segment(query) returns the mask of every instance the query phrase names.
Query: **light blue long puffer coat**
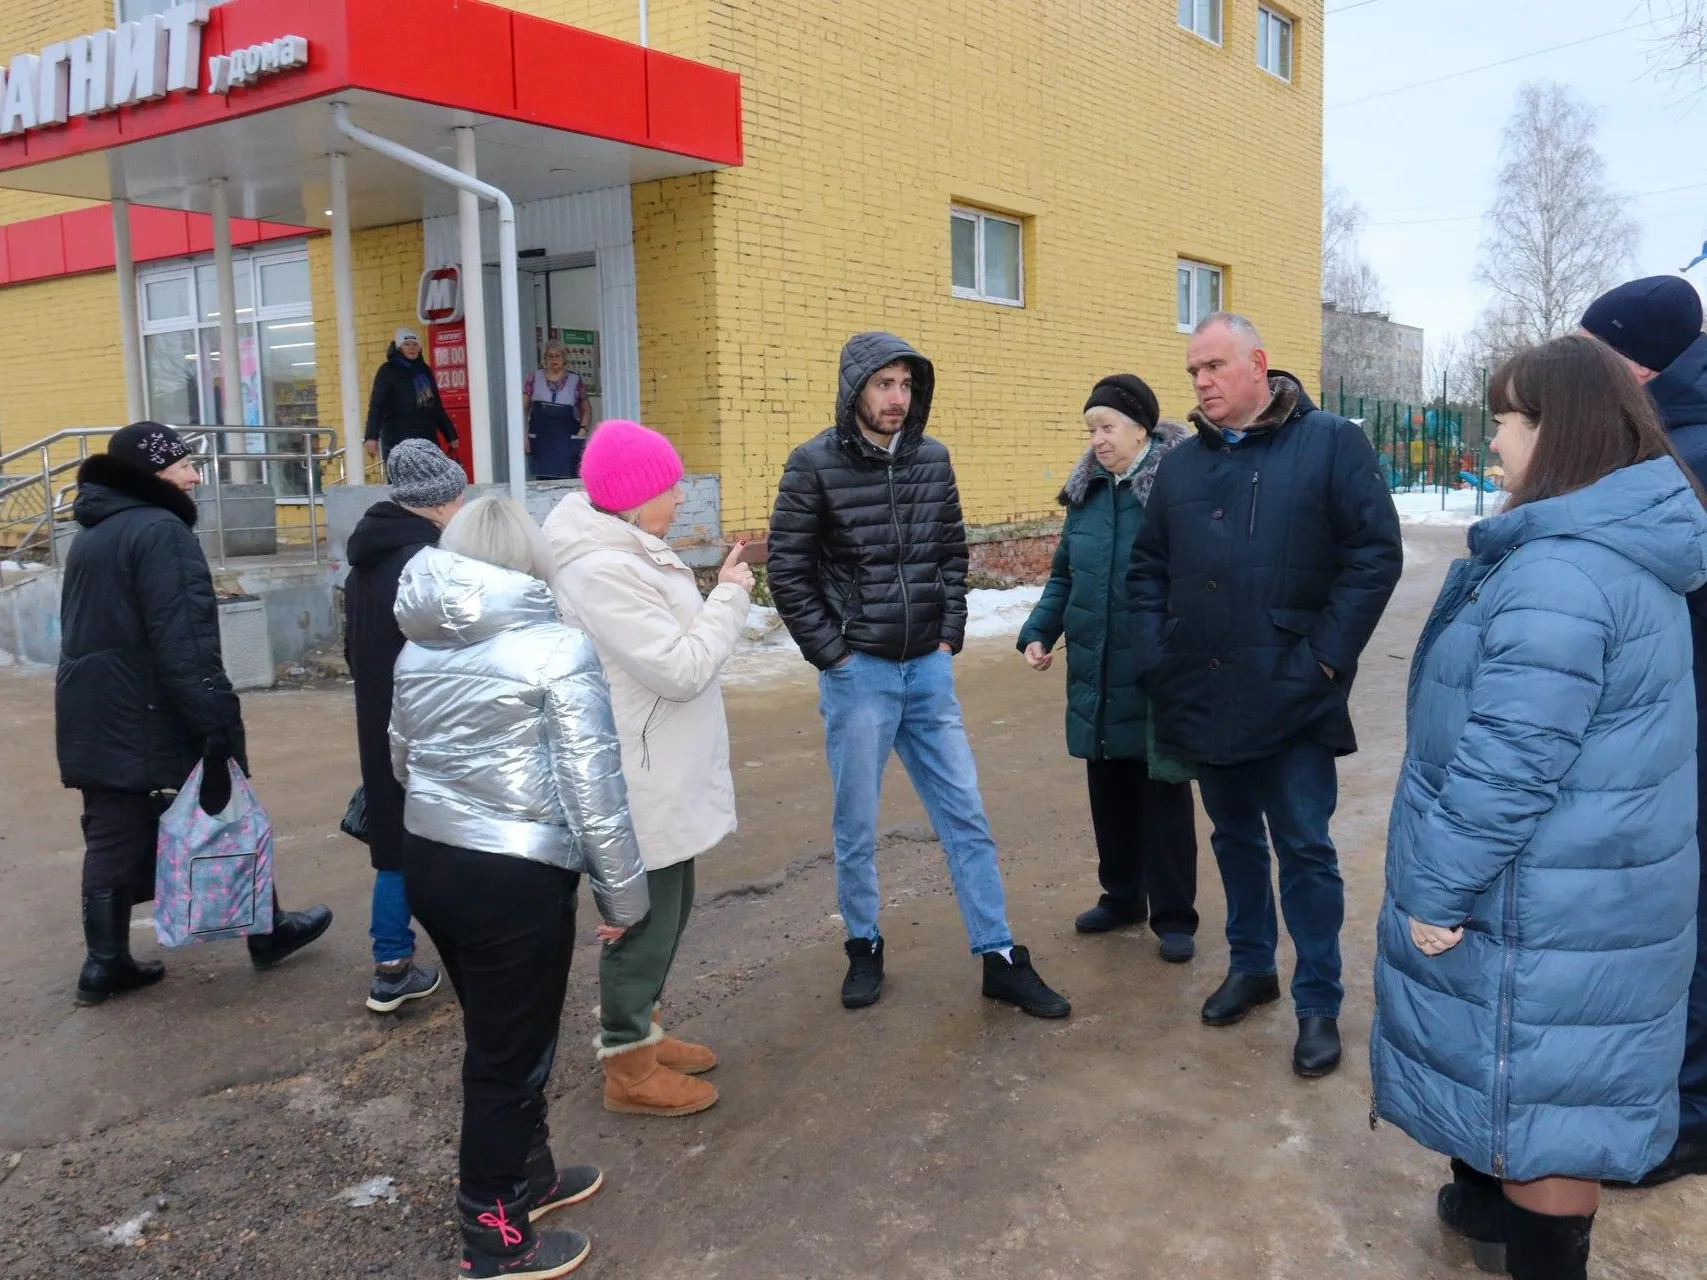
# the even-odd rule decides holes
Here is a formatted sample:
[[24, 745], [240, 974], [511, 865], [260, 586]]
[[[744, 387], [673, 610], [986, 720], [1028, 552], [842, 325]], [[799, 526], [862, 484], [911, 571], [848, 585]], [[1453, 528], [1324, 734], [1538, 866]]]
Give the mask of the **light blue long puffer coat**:
[[[1634, 1180], [1663, 1159], [1675, 1141], [1687, 991], [1694, 960], [1697, 893], [1695, 714], [1689, 626], [1683, 594], [1707, 582], [1707, 516], [1677, 464], [1668, 457], [1623, 469], [1585, 489], [1484, 520], [1470, 531], [1471, 557], [1455, 564], [1420, 640], [1409, 682], [1407, 747], [1390, 820], [1385, 899], [1378, 927], [1372, 1109], [1427, 1147], [1500, 1177]], [[1408, 918], [1443, 926], [1465, 925], [1464, 941], [1439, 957], [1426, 957], [1409, 939]]]

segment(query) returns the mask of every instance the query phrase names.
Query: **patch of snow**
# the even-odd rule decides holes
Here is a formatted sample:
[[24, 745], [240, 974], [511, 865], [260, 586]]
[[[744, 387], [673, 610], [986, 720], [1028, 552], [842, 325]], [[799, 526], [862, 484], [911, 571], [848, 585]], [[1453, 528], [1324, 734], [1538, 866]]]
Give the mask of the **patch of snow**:
[[1408, 524], [1459, 527], [1464, 527], [1497, 513], [1504, 500], [1502, 492], [1481, 493], [1481, 512], [1477, 511], [1477, 489], [1467, 488], [1446, 490], [1444, 494], [1438, 489], [1393, 494], [1394, 500], [1401, 521]]
[[334, 1198], [356, 1208], [369, 1207], [383, 1200], [387, 1204], [394, 1204], [399, 1200], [394, 1177], [382, 1175], [347, 1188], [337, 1194]]
[[967, 638], [1015, 638], [1043, 592], [1043, 586], [1021, 586], [1007, 589], [975, 589], [967, 593], [968, 615], [966, 632]]
[[135, 1247], [141, 1242], [144, 1225], [155, 1215], [153, 1209], [144, 1209], [132, 1218], [102, 1227], [100, 1233], [107, 1243], [115, 1247]]

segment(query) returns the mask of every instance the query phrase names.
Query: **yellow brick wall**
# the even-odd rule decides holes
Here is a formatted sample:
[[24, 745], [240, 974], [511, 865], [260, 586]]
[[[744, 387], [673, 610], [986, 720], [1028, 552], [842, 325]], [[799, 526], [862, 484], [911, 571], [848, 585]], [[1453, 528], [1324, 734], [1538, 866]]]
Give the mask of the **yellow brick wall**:
[[[996, 0], [860, 0], [664, 0], [651, 6], [651, 44], [743, 74], [746, 165], [710, 179], [634, 188], [644, 412], [698, 460], [715, 440], [726, 529], [762, 526], [788, 449], [830, 421], [840, 343], [856, 329], [888, 326], [912, 340], [936, 362], [939, 380], [932, 429], [954, 449], [969, 518], [977, 524], [1052, 518], [1054, 492], [1083, 447], [1079, 409], [1093, 381], [1109, 371], [1135, 370], [1153, 383], [1167, 413], [1182, 415], [1193, 403], [1175, 320], [1174, 261], [1183, 255], [1226, 267], [1225, 304], [1255, 319], [1278, 366], [1310, 372], [1318, 367], [1322, 0], [1292, 0], [1277, 6], [1296, 20], [1293, 83], [1281, 82], [1255, 66], [1256, 0], [1226, 0], [1221, 47], [1180, 28], [1166, 0], [1074, 0], [1040, 23], [1035, 7]], [[955, 199], [1026, 216], [1026, 308], [1019, 310], [952, 298], [948, 208]], [[517, 0], [516, 7], [632, 40], [638, 26], [633, 0]], [[716, 250], [708, 265], [693, 251], [709, 220]]]
[[[355, 232], [352, 236], [352, 267], [356, 316], [356, 350], [359, 388], [358, 417], [350, 432], [359, 450], [373, 375], [383, 360], [396, 327], [404, 325], [416, 326], [417, 289], [423, 261], [423, 229], [419, 222]], [[330, 236], [321, 236], [308, 241], [316, 347], [319, 411], [321, 424], [340, 430], [340, 364], [336, 334]], [[377, 463], [367, 473], [376, 480], [381, 475]]]
[[5, 377], [0, 378], [0, 452], [7, 452], [67, 427], [121, 425], [127, 418], [119, 331], [117, 291], [113, 272], [0, 288], [0, 349], [12, 354]]
[[[8, 64], [15, 53], [33, 53], [54, 41], [108, 27], [113, 23], [115, 10], [112, 0], [0, 0], [0, 64]], [[0, 225], [85, 207], [91, 202], [0, 188]]]

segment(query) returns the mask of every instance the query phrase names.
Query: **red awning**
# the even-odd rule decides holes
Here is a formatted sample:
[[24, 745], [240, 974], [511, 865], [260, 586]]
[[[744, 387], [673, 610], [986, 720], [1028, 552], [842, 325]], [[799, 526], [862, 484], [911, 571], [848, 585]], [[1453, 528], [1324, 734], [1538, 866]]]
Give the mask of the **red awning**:
[[[740, 79], [733, 73], [473, 0], [291, 0], [233, 0], [212, 9], [202, 30], [197, 89], [0, 139], [0, 186], [103, 201], [124, 195], [136, 204], [192, 212], [211, 211], [210, 180], [227, 178], [234, 218], [325, 228], [329, 219], [329, 152], [358, 150], [332, 128], [330, 102], [345, 102], [356, 124], [453, 164], [452, 128], [476, 128], [479, 175], [520, 202], [738, 165], [742, 159]], [[455, 210], [452, 190], [373, 153], [359, 151], [348, 168], [352, 228], [389, 225]], [[290, 36], [307, 40], [307, 66], [284, 69], [222, 94], [209, 91], [210, 60]]]

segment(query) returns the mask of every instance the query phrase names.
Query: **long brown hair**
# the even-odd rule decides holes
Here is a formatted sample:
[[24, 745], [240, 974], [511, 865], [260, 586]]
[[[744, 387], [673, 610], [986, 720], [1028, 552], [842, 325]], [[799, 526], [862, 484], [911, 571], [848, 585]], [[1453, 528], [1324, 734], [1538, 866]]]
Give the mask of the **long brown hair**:
[[1682, 463], [1647, 395], [1621, 358], [1597, 338], [1573, 333], [1527, 349], [1505, 361], [1489, 380], [1489, 409], [1494, 414], [1518, 413], [1537, 425], [1537, 437], [1526, 475], [1511, 491], [1505, 509], [1560, 496], [1585, 488], [1625, 467], [1666, 456], [1676, 460], [1700, 500], [1707, 506], [1700, 484]]

